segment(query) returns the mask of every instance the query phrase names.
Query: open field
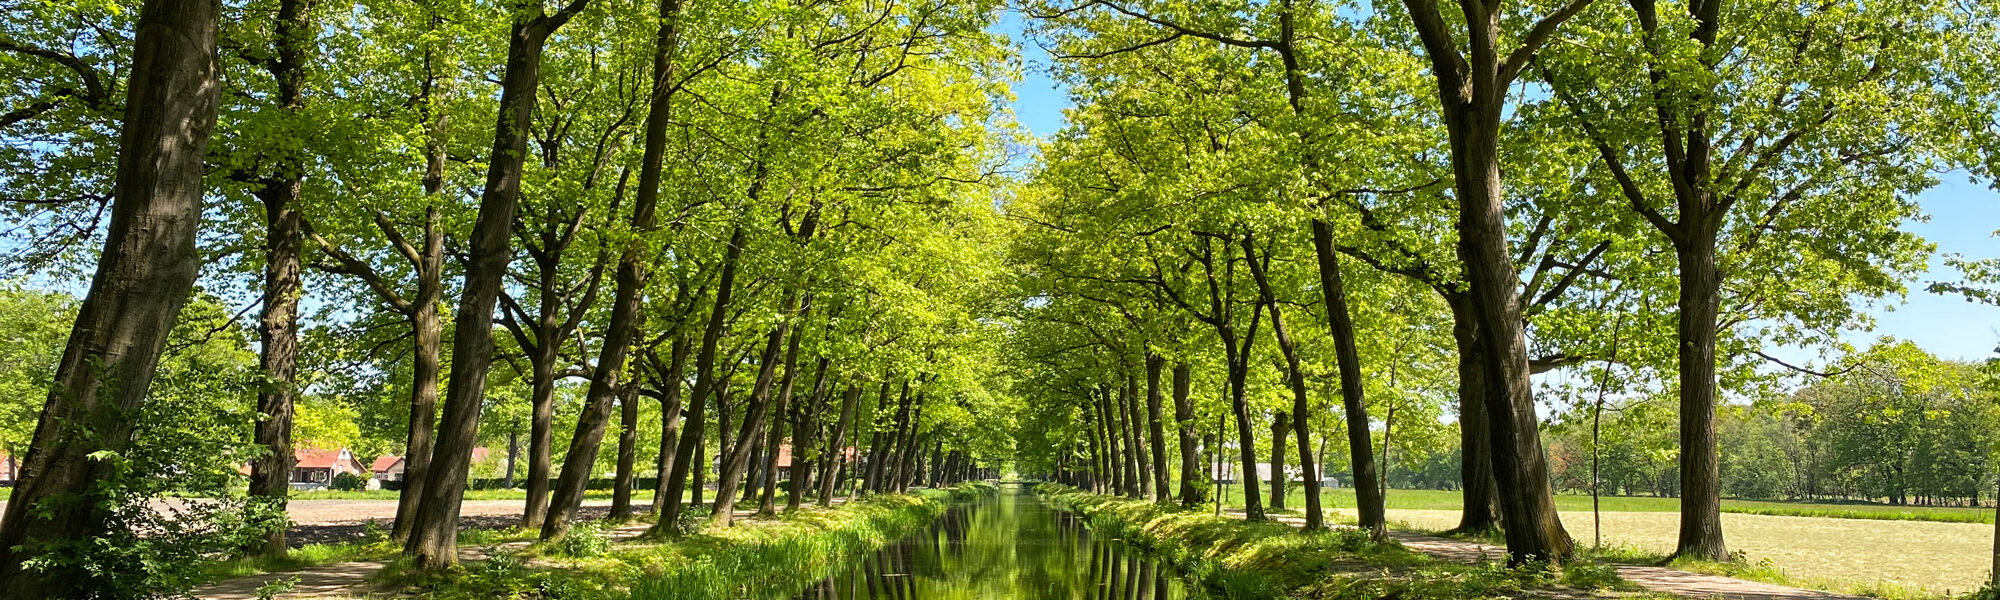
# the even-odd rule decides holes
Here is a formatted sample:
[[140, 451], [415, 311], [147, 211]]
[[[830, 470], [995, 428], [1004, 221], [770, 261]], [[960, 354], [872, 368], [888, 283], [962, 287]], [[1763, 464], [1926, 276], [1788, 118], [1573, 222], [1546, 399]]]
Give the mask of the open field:
[[[1756, 510], [1828, 511], [1903, 508], [1865, 505], [1725, 501], [1724, 530], [1730, 550], [1743, 552], [1753, 566], [1765, 560], [1784, 574], [1823, 589], [1861, 593], [1877, 587], [1891, 593], [1921, 589], [1932, 594], [1973, 591], [1987, 578], [1993, 541], [1992, 509], [1984, 509], [1986, 523], [1899, 519], [1747, 514]], [[1671, 498], [1603, 498], [1604, 543], [1607, 547], [1628, 546], [1652, 554], [1671, 554], [1678, 534], [1678, 502]], [[1409, 529], [1444, 530], [1457, 525], [1460, 502], [1457, 492], [1428, 490], [1390, 490], [1388, 497], [1388, 520]], [[1594, 536], [1588, 496], [1558, 495], [1563, 524], [1580, 545], [1589, 546]], [[1352, 489], [1339, 489], [1328, 496], [1331, 510], [1350, 523], [1355, 517]], [[1293, 509], [1303, 506], [1302, 496], [1294, 489], [1286, 505]], [[1964, 514], [1979, 509], [1914, 509]], [[1240, 503], [1237, 489], [1232, 487], [1231, 504]]]

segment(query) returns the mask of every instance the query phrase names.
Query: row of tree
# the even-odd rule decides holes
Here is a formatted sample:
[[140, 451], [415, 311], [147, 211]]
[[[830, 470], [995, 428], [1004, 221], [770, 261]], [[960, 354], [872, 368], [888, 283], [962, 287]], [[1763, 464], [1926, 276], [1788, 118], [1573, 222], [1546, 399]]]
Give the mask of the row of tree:
[[[1264, 518], [1254, 465], [1264, 447], [1278, 464], [1291, 455], [1304, 475], [1308, 523], [1318, 526], [1320, 448], [1344, 436], [1363, 526], [1381, 531], [1382, 499], [1373, 432], [1390, 439], [1435, 397], [1456, 397], [1464, 532], [1503, 528], [1514, 560], [1567, 558], [1574, 546], [1554, 510], [1555, 481], [1544, 444], [1536, 374], [1563, 369], [1597, 400], [1668, 394], [1682, 556], [1725, 560], [1718, 411], [1726, 391], [1749, 399], [1773, 396], [1788, 376], [1826, 370], [1779, 361], [1765, 351], [1780, 346], [1833, 347], [1842, 329], [1867, 326], [1862, 304], [1900, 295], [1925, 267], [1932, 246], [1901, 227], [1920, 212], [1914, 198], [1948, 168], [1984, 174], [1995, 130], [1994, 7], [1940, 2], [1785, 4], [1750, 1], [1512, 3], [1493, 1], [1185, 3], [1142, 0], [1038, 1], [1027, 10], [1078, 106], [1009, 203], [1024, 334], [1015, 353], [1032, 416], [1051, 425], [1037, 468], [1129, 493], [1160, 492], [1161, 442], [1179, 445], [1185, 478], [1204, 452], [1240, 463], [1249, 518]], [[1160, 412], [1161, 370], [1174, 374], [1175, 414]]]
[[[69, 268], [96, 265], [66, 343], [30, 410], [37, 424], [19, 447], [22, 473], [0, 531], [0, 598], [173, 593], [172, 560], [105, 546], [160, 494], [190, 492], [184, 469], [145, 470], [147, 412], [178, 406], [165, 357], [180, 355], [168, 332], [188, 327], [196, 282], [239, 299], [200, 304], [255, 309], [256, 361], [241, 389], [211, 399], [237, 408], [219, 415], [214, 439], [255, 442], [200, 462], [219, 474], [252, 457], [246, 498], [223, 476], [198, 491], [237, 498], [248, 519], [201, 515], [202, 526], [255, 525], [224, 541], [278, 555], [287, 549], [283, 513], [302, 425], [336, 413], [397, 433], [407, 465], [392, 535], [419, 568], [450, 568], [472, 453], [497, 428], [486, 419], [513, 399], [526, 406], [525, 524], [553, 539], [575, 522], [594, 469], [615, 445], [613, 517], [631, 517], [638, 473], [658, 473], [652, 508], [667, 531], [713, 487], [711, 523], [729, 524], [740, 497], [759, 496], [762, 512], [831, 500], [844, 480], [881, 492], [981, 475], [1013, 442], [998, 363], [1002, 228], [991, 203], [1010, 127], [996, 107], [1010, 73], [1006, 39], [987, 31], [1000, 7], [988, 2], [740, 2], [587, 0], [486, 3], [443, 0], [152, 0], [130, 3], [44, 3], [7, 17], [0, 50], [8, 76], [4, 194], [18, 237], [10, 267], [51, 283]], [[790, 446], [793, 474], [781, 496], [773, 474], [781, 446]], [[557, 431], [558, 395], [571, 399], [573, 427]], [[131, 494], [105, 482], [165, 480]], [[134, 574], [128, 580], [79, 575], [107, 571]], [[641, 414], [659, 426], [639, 440]]]

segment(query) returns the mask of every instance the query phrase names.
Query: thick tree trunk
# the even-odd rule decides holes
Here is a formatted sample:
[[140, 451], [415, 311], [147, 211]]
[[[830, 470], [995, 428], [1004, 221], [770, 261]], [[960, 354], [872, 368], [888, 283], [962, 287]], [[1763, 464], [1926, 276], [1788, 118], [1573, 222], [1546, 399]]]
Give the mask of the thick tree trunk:
[[1460, 207], [1458, 253], [1465, 270], [1473, 315], [1479, 328], [1492, 457], [1511, 560], [1517, 562], [1538, 559], [1564, 561], [1573, 553], [1573, 543], [1556, 512], [1545, 456], [1542, 450], [1526, 352], [1526, 337], [1518, 299], [1519, 280], [1509, 253], [1498, 160], [1499, 110], [1505, 92], [1489, 83], [1477, 86], [1474, 96], [1485, 100], [1462, 104], [1447, 99], [1446, 121], [1452, 144]]
[[[1374, 457], [1355, 330], [1347, 300], [1338, 256], [1333, 248], [1331, 227], [1325, 222], [1316, 218], [1313, 222], [1313, 237], [1319, 275], [1340, 375], [1341, 393], [1357, 499], [1359, 525], [1378, 540], [1387, 536], [1384, 497]], [[1304, 406], [1304, 389], [1302, 383], [1296, 392], [1299, 408]], [[1276, 327], [1276, 306], [1272, 307]]]
[[[828, 443], [827, 467], [820, 481], [820, 491], [818, 503], [821, 507], [829, 507], [839, 481], [846, 459], [847, 435], [852, 425], [862, 388], [857, 384], [850, 384], [842, 396], [842, 406], [840, 415]], [[890, 376], [885, 373], [882, 385], [882, 398], [886, 399]]]
[[1478, 536], [1497, 531], [1499, 526], [1497, 483], [1493, 474], [1489, 429], [1486, 422], [1486, 409], [1484, 373], [1480, 366], [1482, 360], [1477, 335], [1478, 328], [1472, 317], [1469, 300], [1462, 295], [1453, 294], [1445, 296], [1454, 316], [1453, 334], [1457, 349], [1459, 431], [1461, 440], [1461, 470], [1462, 502], [1460, 523], [1451, 531], [1457, 534]]
[[1172, 367], [1173, 398], [1178, 436], [1181, 469], [1180, 474], [1180, 500], [1183, 508], [1193, 508], [1206, 500], [1205, 493], [1209, 484], [1206, 478], [1206, 470], [1202, 468], [1197, 437], [1196, 416], [1191, 397], [1191, 367], [1187, 363], [1177, 362]]
[[676, 463], [681, 414], [683, 410], [682, 384], [687, 356], [690, 352], [692, 344], [686, 335], [677, 335], [672, 343], [669, 365], [664, 376], [660, 379], [662, 411], [662, 434], [660, 440], [659, 455], [656, 461], [656, 479], [651, 511], [655, 515], [661, 514], [668, 499], [669, 475]]
[[[696, 361], [697, 376], [684, 417], [680, 443], [669, 479], [666, 502], [660, 517], [652, 531], [657, 533], [672, 527], [677, 521], [683, 504], [679, 501], [688, 485], [689, 472], [699, 473], [703, 466], [702, 451], [706, 420], [704, 415], [705, 405], [710, 395], [721, 396], [727, 383], [718, 383], [715, 370], [718, 345], [726, 327], [730, 298], [745, 236], [744, 227], [739, 223], [734, 226], [727, 244], [716, 289], [716, 299], [710, 313]], [[698, 474], [692, 483], [694, 494], [693, 504], [699, 504], [701, 484]]]
[[1088, 476], [1087, 486], [1092, 492], [1101, 494], [1107, 492], [1107, 482], [1111, 481], [1107, 456], [1103, 448], [1101, 419], [1096, 408], [1097, 404], [1093, 401], [1081, 411], [1082, 421], [1086, 435], [1086, 447], [1090, 460], [1090, 472]]
[[[248, 494], [283, 512], [286, 506], [294, 454], [292, 436], [298, 342], [297, 321], [302, 285], [301, 276], [303, 229], [300, 207], [305, 167], [301, 151], [286, 151], [279, 156], [276, 172], [264, 178], [255, 194], [263, 205], [266, 224], [264, 297], [259, 321], [260, 365], [265, 382], [258, 395], [258, 412], [266, 417], [255, 426], [252, 440], [268, 452], [251, 465]], [[275, 57], [265, 63], [277, 86], [274, 100], [285, 119], [296, 119], [304, 104], [302, 96], [308, 55], [318, 47], [312, 34], [308, 0], [280, 0], [273, 33]], [[286, 528], [279, 526], [266, 535], [259, 553], [270, 556], [283, 556], [287, 551]]]
[[[646, 238], [656, 227], [656, 210], [670, 117], [674, 70], [672, 60], [678, 39], [677, 28], [681, 0], [661, 0], [659, 7], [660, 24], [653, 56], [653, 73], [640, 175], [630, 221], [633, 237], [622, 250], [617, 269], [612, 312], [601, 342], [594, 375], [586, 395], [586, 404], [577, 425], [561, 471], [552, 494], [550, 512], [541, 529], [541, 539], [550, 539], [563, 534], [579, 509], [607, 426], [612, 401], [628, 384], [624, 368], [632, 344], [644, 322], [643, 297], [653, 256]], [[629, 515], [629, 484], [625, 508]], [[621, 454], [621, 468], [628, 463]]]
[[85, 543], [103, 530], [109, 517], [99, 484], [113, 476], [111, 462], [89, 458], [98, 451], [123, 452], [130, 446], [134, 423], [124, 418], [144, 402], [169, 333], [186, 301], [201, 264], [195, 243], [203, 205], [203, 159], [216, 119], [220, 87], [216, 37], [220, 7], [214, 0], [148, 0], [141, 9], [133, 50], [110, 219], [104, 250], [70, 335], [15, 488], [0, 523], [0, 599], [20, 599], [78, 596], [89, 575], [60, 569], [33, 570], [26, 564], [50, 546]]
[[638, 383], [635, 379], [623, 383], [619, 394], [620, 414], [619, 424], [620, 432], [611, 508], [608, 517], [616, 522], [632, 517], [632, 501], [636, 464], [636, 453], [639, 412], [638, 407]]
[[1149, 353], [1146, 360], [1147, 376], [1147, 408], [1150, 437], [1149, 439], [1153, 461], [1155, 500], [1164, 502], [1172, 500], [1168, 462], [1166, 457], [1165, 438], [1163, 419], [1163, 392], [1161, 388], [1161, 377], [1165, 364], [1163, 357]]
[[1714, 235], [1703, 230], [1676, 247], [1680, 270], [1679, 339], [1680, 452], [1679, 457], [1681, 492], [1679, 537], [1675, 556], [1725, 561], [1728, 557], [1720, 520], [1720, 493], [1718, 447], [1716, 431], [1716, 350], [1720, 296], [1720, 278], [1716, 265], [1716, 248]]

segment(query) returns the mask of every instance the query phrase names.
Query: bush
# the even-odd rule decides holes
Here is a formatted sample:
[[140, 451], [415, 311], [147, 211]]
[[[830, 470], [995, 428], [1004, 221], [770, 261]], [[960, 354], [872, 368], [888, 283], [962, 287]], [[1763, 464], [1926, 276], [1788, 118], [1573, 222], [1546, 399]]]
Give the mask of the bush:
[[368, 478], [352, 473], [343, 472], [335, 475], [329, 487], [333, 490], [338, 491], [362, 491], [366, 489]]
[[676, 537], [683, 537], [699, 533], [705, 525], [711, 514], [711, 509], [706, 506], [689, 506], [683, 508], [678, 514], [676, 520], [669, 528], [669, 532]]
[[609, 550], [611, 543], [603, 531], [602, 526], [596, 523], [581, 523], [573, 526], [562, 536], [554, 542], [551, 552], [559, 555], [578, 558], [601, 556]]

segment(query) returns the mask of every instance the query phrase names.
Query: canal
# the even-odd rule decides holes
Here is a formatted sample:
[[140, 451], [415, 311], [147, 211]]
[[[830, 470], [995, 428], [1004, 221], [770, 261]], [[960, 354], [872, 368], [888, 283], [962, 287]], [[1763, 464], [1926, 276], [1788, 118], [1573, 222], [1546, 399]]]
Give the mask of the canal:
[[1173, 569], [1121, 540], [1092, 533], [1079, 518], [1046, 505], [1025, 486], [1003, 485], [995, 498], [956, 504], [925, 530], [857, 560], [847, 571], [819, 582], [796, 597], [800, 600], [1022, 599], [1027, 600], [1133, 599], [1174, 600], [1199, 596]]

